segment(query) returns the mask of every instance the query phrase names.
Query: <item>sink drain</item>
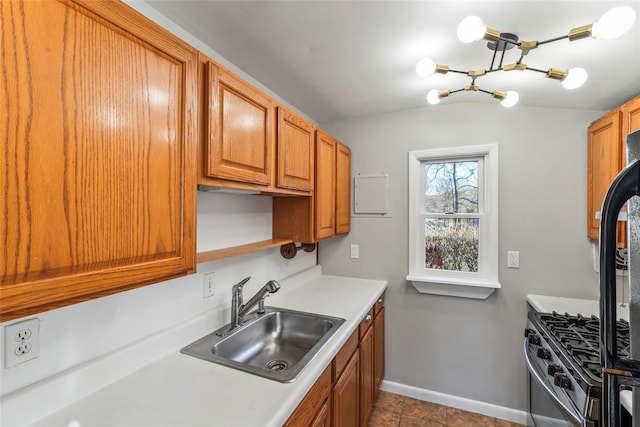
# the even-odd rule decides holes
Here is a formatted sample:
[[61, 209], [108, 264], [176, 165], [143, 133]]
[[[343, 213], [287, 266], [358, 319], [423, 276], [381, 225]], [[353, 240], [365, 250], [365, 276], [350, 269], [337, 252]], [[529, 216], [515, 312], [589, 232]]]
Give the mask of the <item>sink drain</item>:
[[276, 360], [271, 360], [267, 362], [265, 366], [267, 370], [272, 371], [281, 371], [286, 370], [289, 366], [288, 362], [284, 360], [274, 359]]

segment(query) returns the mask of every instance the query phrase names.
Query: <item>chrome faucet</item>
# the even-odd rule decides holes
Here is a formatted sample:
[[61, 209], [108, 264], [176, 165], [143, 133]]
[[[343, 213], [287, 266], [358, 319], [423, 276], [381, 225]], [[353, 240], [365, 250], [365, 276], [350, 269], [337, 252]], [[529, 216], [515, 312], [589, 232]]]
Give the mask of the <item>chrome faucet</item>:
[[257, 314], [264, 314], [264, 299], [270, 295], [268, 294], [277, 292], [280, 288], [280, 284], [275, 280], [271, 280], [264, 285], [246, 304], [243, 301], [243, 286], [249, 281], [251, 277], [247, 277], [240, 282], [232, 287], [231, 323], [228, 328], [225, 328], [225, 334], [239, 326], [244, 322], [244, 317], [256, 304], [258, 307]]

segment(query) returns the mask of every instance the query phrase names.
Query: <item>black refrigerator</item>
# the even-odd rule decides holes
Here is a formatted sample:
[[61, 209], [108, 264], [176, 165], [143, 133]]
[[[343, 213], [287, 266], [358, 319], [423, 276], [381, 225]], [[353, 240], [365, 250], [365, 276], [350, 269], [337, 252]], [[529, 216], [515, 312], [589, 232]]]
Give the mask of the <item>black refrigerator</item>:
[[[600, 318], [601, 362], [603, 370], [603, 389], [601, 406], [602, 416], [602, 427], [617, 427], [621, 425], [620, 389], [631, 389], [633, 394], [633, 427], [640, 427], [640, 130], [627, 135], [626, 142], [627, 166], [623, 169], [610, 186], [603, 203], [600, 228]], [[627, 235], [628, 243], [630, 335], [630, 358], [621, 358], [617, 350], [616, 311], [617, 302], [615, 257], [616, 249], [616, 224], [620, 210], [627, 204]]]

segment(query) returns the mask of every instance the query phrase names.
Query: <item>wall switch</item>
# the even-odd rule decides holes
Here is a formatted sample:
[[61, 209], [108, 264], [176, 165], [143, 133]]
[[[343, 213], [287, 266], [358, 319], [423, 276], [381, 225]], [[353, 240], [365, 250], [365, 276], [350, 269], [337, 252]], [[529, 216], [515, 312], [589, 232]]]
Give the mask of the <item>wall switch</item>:
[[214, 278], [215, 272], [209, 272], [211, 273], [206, 273], [202, 276], [204, 277], [203, 284], [203, 298], [207, 298], [212, 296], [215, 295], [215, 287]]
[[507, 255], [508, 255], [507, 263], [507, 267], [510, 268], [519, 268], [519, 251], [508, 251]]
[[350, 248], [351, 253], [350, 256], [353, 259], [358, 259], [359, 257], [359, 245], [355, 244], [352, 244]]
[[38, 357], [39, 355], [39, 318], [34, 318], [15, 323], [5, 326], [4, 331], [5, 364], [5, 368], [9, 368]]

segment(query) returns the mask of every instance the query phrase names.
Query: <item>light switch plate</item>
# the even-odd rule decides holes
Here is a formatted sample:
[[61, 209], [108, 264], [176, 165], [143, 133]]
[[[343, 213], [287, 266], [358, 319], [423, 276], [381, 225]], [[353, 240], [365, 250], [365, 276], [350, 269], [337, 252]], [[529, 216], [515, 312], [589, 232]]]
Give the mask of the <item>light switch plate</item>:
[[208, 272], [210, 273], [205, 273], [203, 276], [203, 298], [207, 298], [212, 296], [215, 295], [215, 279], [214, 281], [215, 272]]
[[351, 253], [350, 256], [353, 259], [358, 259], [359, 257], [359, 245], [355, 244], [352, 244], [350, 248]]

